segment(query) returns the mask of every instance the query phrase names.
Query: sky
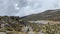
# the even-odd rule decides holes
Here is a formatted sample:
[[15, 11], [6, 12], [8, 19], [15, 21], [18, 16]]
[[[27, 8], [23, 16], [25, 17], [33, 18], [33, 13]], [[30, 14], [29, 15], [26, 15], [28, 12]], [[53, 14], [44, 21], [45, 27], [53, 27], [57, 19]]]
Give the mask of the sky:
[[60, 0], [0, 0], [0, 16], [5, 16], [3, 15], [12, 16], [20, 16], [20, 17], [29, 15], [34, 14], [40, 13], [46, 11], [46, 10], [50, 10], [54, 9], [52, 10], [56, 9], [60, 9]]

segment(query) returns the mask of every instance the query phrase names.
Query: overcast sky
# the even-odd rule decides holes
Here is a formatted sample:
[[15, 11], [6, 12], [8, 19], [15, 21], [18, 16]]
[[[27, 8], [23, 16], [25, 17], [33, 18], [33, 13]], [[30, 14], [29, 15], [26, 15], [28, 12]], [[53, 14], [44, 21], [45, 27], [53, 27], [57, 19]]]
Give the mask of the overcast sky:
[[40, 13], [46, 10], [57, 9], [59, 9], [60, 7], [60, 0], [0, 0], [0, 15], [2, 16], [6, 15], [11, 16], [20, 16], [20, 17], [32, 14], [39, 13]]

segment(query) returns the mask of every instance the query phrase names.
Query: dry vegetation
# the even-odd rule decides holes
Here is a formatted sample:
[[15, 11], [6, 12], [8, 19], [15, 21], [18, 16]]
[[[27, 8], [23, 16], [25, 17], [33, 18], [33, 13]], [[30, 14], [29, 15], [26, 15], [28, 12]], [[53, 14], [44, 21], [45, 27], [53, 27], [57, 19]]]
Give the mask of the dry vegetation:
[[35, 32], [40, 32], [40, 31], [45, 34], [60, 34], [60, 24], [50, 24], [49, 22], [46, 24], [39, 23], [41, 24], [37, 23], [30, 23], [26, 21], [22, 20], [21, 21], [19, 17], [9, 16], [10, 17], [6, 16], [2, 16], [4, 17], [0, 16], [0, 24], [3, 24], [1, 23], [5, 24], [4, 28], [0, 28], [0, 32], [5, 32], [9, 31], [11, 32], [7, 34], [14, 34], [12, 32], [16, 33], [15, 34], [19, 32], [19, 33], [23, 33], [25, 31], [22, 31], [22, 28], [25, 26], [31, 27], [33, 29], [29, 30], [28, 31], [29, 27], [25, 33], [32, 32], [30, 31]]

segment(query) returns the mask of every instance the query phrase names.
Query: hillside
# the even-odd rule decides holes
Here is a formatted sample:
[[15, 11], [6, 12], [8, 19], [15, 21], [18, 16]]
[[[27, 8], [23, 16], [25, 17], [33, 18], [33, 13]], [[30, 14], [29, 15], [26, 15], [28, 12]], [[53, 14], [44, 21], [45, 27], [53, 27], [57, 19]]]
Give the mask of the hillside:
[[21, 18], [23, 19], [21, 20], [60, 20], [60, 9], [56, 9], [54, 10], [47, 10], [41, 13], [29, 15]]
[[[0, 16], [0, 29], [3, 28], [4, 28], [4, 32], [6, 30], [12, 31], [10, 30], [14, 30], [18, 31], [20, 29], [21, 29], [22, 24], [21, 24], [19, 20], [20, 20], [20, 18], [16, 16]], [[4, 26], [1, 25], [5, 24], [4, 25]], [[1, 28], [1, 26], [2, 26], [2, 27]], [[18, 28], [19, 29], [17, 29], [17, 28]]]
[[[51, 24], [49, 23], [45, 24], [39, 23], [41, 24], [37, 23], [32, 23], [22, 20], [20, 20], [20, 17], [14, 16], [0, 16], [0, 32], [4, 32], [8, 34], [14, 33], [12, 34], [20, 33], [18, 34], [25, 33], [23, 34], [28, 33], [29, 33], [29, 34], [33, 32], [34, 33], [38, 34], [39, 32], [39, 34], [42, 33], [47, 34], [45, 33], [50, 34], [56, 34], [54, 33], [60, 34], [60, 24]], [[4, 26], [1, 27], [1, 25], [3, 25], [4, 23]], [[27, 17], [26, 15], [25, 17]], [[23, 18], [24, 18], [24, 17], [23, 16]]]
[[[22, 31], [22, 28], [26, 27], [26, 26], [31, 26], [32, 27], [33, 26], [34, 27], [33, 25], [38, 26], [37, 24], [34, 23], [31, 23], [26, 21], [22, 21], [20, 18], [20, 17], [17, 16], [0, 16], [0, 33], [1, 31], [5, 32], [5, 31], [13, 31], [14, 30], [14, 31]], [[3, 24], [4, 24], [4, 25]], [[3, 25], [3, 26], [2, 25]], [[2, 26], [2, 27], [1, 27]], [[3, 30], [4, 29], [4, 30]]]

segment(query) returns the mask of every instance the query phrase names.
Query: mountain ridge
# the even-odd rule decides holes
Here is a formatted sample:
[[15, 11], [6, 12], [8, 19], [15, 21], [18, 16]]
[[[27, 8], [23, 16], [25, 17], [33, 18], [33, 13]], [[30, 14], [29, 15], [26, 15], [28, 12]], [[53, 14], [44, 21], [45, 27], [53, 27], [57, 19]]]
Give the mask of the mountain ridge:
[[21, 19], [24, 20], [60, 20], [60, 9], [56, 9], [54, 10], [47, 10], [41, 13], [29, 15]]

